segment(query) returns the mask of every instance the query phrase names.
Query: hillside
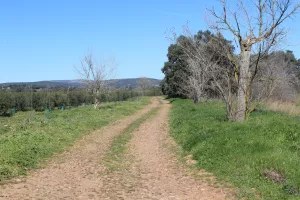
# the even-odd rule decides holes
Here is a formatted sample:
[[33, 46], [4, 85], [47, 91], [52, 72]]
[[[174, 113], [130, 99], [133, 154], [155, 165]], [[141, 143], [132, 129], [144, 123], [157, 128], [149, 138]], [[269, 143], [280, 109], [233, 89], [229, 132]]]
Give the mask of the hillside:
[[[70, 87], [73, 88], [80, 88], [84, 86], [80, 80], [50, 80], [52, 81], [47, 81], [27, 82], [16, 82], [4, 83], [0, 83], [0, 88], [6, 88], [8, 87], [12, 89], [23, 89], [31, 85], [33, 89], [53, 88], [60, 89], [65, 89]], [[109, 84], [111, 87], [120, 88], [128, 88], [128, 87], [132, 88], [136, 88], [139, 87], [138, 82], [140, 78], [129, 78], [127, 79], [118, 79], [108, 80]], [[154, 87], [158, 87], [160, 83], [161, 80], [149, 78], [149, 79]]]

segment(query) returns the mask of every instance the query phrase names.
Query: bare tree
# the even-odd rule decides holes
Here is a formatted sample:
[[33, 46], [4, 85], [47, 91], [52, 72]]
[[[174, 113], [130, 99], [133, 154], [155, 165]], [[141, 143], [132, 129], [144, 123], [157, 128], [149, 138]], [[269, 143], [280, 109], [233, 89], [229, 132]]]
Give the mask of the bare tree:
[[297, 78], [294, 71], [295, 66], [287, 56], [284, 52], [273, 52], [273, 53], [262, 59], [259, 65], [259, 70], [253, 82], [252, 88], [251, 99], [249, 107], [249, 113], [253, 110], [259, 102], [263, 102], [267, 100], [272, 99], [276, 101], [289, 102], [294, 102], [296, 97], [296, 91], [295, 82]]
[[150, 88], [152, 85], [151, 80], [148, 78], [144, 77], [140, 77], [138, 81], [138, 84], [142, 91], [143, 95], [145, 94], [145, 90]]
[[187, 62], [188, 64], [189, 75], [187, 78], [183, 78], [179, 87], [189, 97], [193, 99], [196, 104], [201, 97], [209, 96], [208, 91], [215, 91], [219, 94], [226, 104], [228, 120], [234, 120], [236, 112], [236, 94], [237, 82], [234, 75], [236, 65], [234, 64], [236, 59], [233, 53], [233, 47], [231, 46], [229, 41], [225, 40], [221, 34], [214, 35], [209, 33], [204, 39], [199, 39], [191, 35], [187, 27], [184, 27], [184, 31], [187, 39], [183, 41], [179, 40], [178, 42], [188, 58]]
[[[293, 16], [300, 7], [299, 3], [295, 4], [292, 0], [261, 0], [249, 1], [237, 0], [237, 6], [233, 11], [228, 8], [227, 0], [219, 0], [222, 5], [222, 11], [219, 15], [214, 9], [209, 10], [216, 20], [214, 23], [211, 23], [211, 27], [218, 31], [222, 31], [223, 30], [231, 32], [237, 40], [240, 48], [240, 53], [235, 74], [238, 79], [237, 106], [237, 110], [235, 118], [236, 121], [244, 121], [246, 116], [247, 109], [251, 92], [251, 86], [258, 70], [260, 57], [266, 53], [273, 46], [279, 42], [286, 33], [282, 25], [284, 21]], [[254, 62], [255, 69], [251, 75], [249, 68], [252, 64], [250, 59], [253, 48], [255, 45], [259, 48], [257, 62]]]
[[78, 73], [80, 76], [81, 81], [89, 92], [90, 92], [94, 99], [94, 108], [97, 108], [101, 102], [101, 95], [106, 91], [104, 90], [108, 89], [108, 84], [109, 84], [108, 80], [114, 77], [115, 71], [115, 66], [114, 59], [110, 60], [109, 62], [98, 64], [94, 59], [92, 53], [87, 53], [81, 63], [80, 69], [75, 67], [75, 68]]
[[[235, 120], [237, 109], [237, 101], [238, 79], [236, 75], [237, 62], [238, 58], [233, 52], [232, 48], [220, 34], [216, 35], [210, 35], [202, 41], [198, 39], [190, 34], [187, 34], [185, 41], [189, 41], [187, 46], [187, 42], [182, 42], [182, 40], [178, 40], [178, 44], [183, 50], [188, 58], [187, 61], [189, 73], [187, 77], [183, 77], [180, 84], [178, 86], [183, 94], [193, 99], [196, 104], [200, 97], [209, 97], [207, 90], [216, 91], [225, 102], [227, 109], [227, 115], [229, 120]], [[251, 68], [251, 73], [256, 73], [256, 77], [252, 80], [252, 91], [248, 101], [247, 116], [261, 103], [271, 98], [279, 100], [292, 101], [295, 97], [295, 82], [297, 78], [294, 70], [296, 67], [287, 54], [283, 52], [272, 52], [261, 57], [257, 68]], [[251, 61], [257, 62], [257, 55], [251, 55]], [[186, 27], [186, 33], [190, 32]], [[258, 70], [255, 72], [252, 70]]]
[[207, 80], [204, 71], [203, 66], [204, 68], [203, 63], [199, 63], [199, 59], [193, 59], [189, 58], [187, 61], [188, 65], [188, 68], [190, 75], [186, 77], [182, 77], [181, 82], [179, 86], [181, 93], [190, 98], [193, 99], [193, 100], [195, 104], [200, 102], [201, 98], [205, 97], [205, 92], [206, 82]]

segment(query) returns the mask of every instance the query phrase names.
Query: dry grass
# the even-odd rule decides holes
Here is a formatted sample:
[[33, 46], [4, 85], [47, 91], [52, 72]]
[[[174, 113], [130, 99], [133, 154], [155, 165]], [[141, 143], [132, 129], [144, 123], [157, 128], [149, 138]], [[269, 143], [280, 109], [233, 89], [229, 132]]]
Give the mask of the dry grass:
[[292, 116], [296, 116], [300, 115], [300, 106], [296, 106], [298, 105], [296, 103], [284, 102], [278, 102], [270, 101], [266, 103], [267, 108], [271, 110], [276, 111], [287, 113]]
[[296, 97], [295, 101], [288, 101], [290, 102], [285, 101], [285, 102], [273, 100], [271, 99], [265, 103], [264, 104], [268, 110], [276, 111], [286, 113], [290, 115], [291, 116], [300, 116], [300, 92]]

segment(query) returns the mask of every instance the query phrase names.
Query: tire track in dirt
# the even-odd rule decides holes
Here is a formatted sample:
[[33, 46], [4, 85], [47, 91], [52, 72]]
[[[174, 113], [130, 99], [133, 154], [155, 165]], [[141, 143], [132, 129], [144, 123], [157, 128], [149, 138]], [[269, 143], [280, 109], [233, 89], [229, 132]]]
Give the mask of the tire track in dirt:
[[[209, 200], [220, 200], [227, 199], [226, 194], [231, 195], [229, 191], [216, 188], [198, 180], [190, 174], [185, 166], [178, 163], [178, 159], [174, 154], [170, 152], [169, 147], [175, 144], [169, 135], [168, 114], [171, 106], [168, 102], [155, 98], [153, 103], [137, 113], [122, 120], [117, 121], [83, 138], [67, 151], [53, 159], [46, 168], [37, 170], [30, 173], [28, 177], [21, 181], [16, 179], [16, 183], [11, 183], [0, 186], [0, 200], [5, 199], [120, 199], [126, 199], [131, 200], [144, 199], [181, 200], [186, 199]], [[159, 108], [157, 114], [153, 117], [146, 120], [139, 128], [132, 132], [132, 138], [127, 145], [127, 150], [123, 156], [122, 163], [118, 163], [116, 169], [110, 170], [106, 167], [105, 158], [113, 139], [117, 136], [123, 133], [125, 129], [138, 120], [157, 107]]]
[[106, 183], [104, 178], [99, 175], [105, 171], [105, 167], [102, 160], [114, 137], [122, 133], [123, 130], [133, 122], [147, 113], [154, 108], [158, 106], [159, 102], [156, 100], [152, 100], [152, 104], [148, 105], [142, 110], [133, 115], [112, 123], [109, 125], [84, 137], [73, 145], [70, 149], [52, 159], [44, 169], [40, 169], [30, 172], [28, 176], [22, 179], [15, 179], [11, 182], [0, 186], [0, 199], [23, 199], [95, 199], [99, 199], [101, 189]]
[[138, 131], [134, 133], [134, 138], [130, 144], [131, 151], [139, 162], [140, 170], [140, 186], [135, 195], [135, 199], [175, 199], [181, 200], [185, 199], [206, 200], [214, 200], [229, 199], [225, 197], [229, 194], [221, 189], [215, 188], [204, 183], [187, 174], [184, 166], [179, 164], [177, 158], [170, 152], [168, 147], [175, 144], [169, 134], [168, 116], [171, 105], [167, 101], [163, 101], [162, 107], [156, 117], [143, 124]]
[[168, 102], [161, 100], [161, 104], [158, 112], [155, 117], [149, 119], [136, 130], [132, 133], [133, 139], [127, 144], [128, 148], [128, 152], [125, 156], [127, 161], [123, 163], [125, 167], [118, 171], [114, 171], [106, 174], [105, 178], [107, 184], [101, 188], [100, 199], [121, 199], [136, 200], [140, 199], [175, 200], [191, 199], [200, 200], [218, 200], [229, 199], [232, 195], [231, 191], [213, 187], [209, 185], [204, 181], [199, 181], [190, 173], [186, 166], [179, 164], [177, 156], [170, 152], [169, 147], [176, 144], [169, 135], [168, 114], [171, 106]]

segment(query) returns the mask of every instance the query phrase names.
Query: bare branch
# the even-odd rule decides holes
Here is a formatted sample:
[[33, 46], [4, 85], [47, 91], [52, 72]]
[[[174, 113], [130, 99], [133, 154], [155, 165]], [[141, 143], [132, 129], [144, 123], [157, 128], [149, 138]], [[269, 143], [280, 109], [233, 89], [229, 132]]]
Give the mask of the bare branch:
[[97, 108], [101, 101], [101, 94], [107, 89], [108, 79], [112, 78], [114, 74], [115, 69], [115, 65], [114, 60], [111, 60], [109, 64], [105, 63], [98, 65], [93, 58], [93, 57], [92, 53], [87, 53], [89, 54], [86, 54], [81, 62], [81, 64], [80, 68], [74, 67], [80, 77], [81, 82], [85, 85], [86, 89], [91, 93], [94, 98], [94, 107]]

